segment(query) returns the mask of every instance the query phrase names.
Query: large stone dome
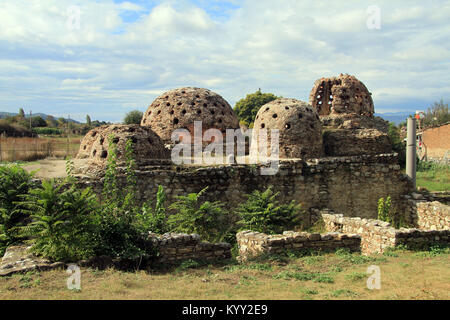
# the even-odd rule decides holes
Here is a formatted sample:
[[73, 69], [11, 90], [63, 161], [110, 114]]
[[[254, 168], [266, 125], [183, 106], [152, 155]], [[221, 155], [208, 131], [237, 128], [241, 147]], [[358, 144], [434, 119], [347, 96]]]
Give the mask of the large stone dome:
[[316, 80], [310, 94], [309, 102], [318, 112], [320, 116], [347, 114], [353, 114], [372, 117], [374, 113], [374, 106], [371, 94], [363, 83], [353, 76], [341, 74], [339, 77], [323, 78]]
[[299, 100], [285, 98], [281, 98], [273, 101], [261, 107], [257, 114], [254, 124], [254, 129], [253, 143], [259, 135], [261, 129], [268, 129], [267, 133], [270, 141], [270, 130], [275, 129], [279, 129], [279, 158], [312, 158], [322, 156], [323, 151], [322, 138], [322, 126], [317, 111], [307, 103]]
[[86, 134], [81, 143], [77, 158], [80, 159], [89, 159], [92, 163], [102, 164], [106, 163], [110, 149], [110, 142], [114, 143], [118, 162], [125, 162], [125, 153], [127, 140], [131, 140], [133, 144], [133, 156], [136, 163], [142, 163], [149, 159], [166, 159], [170, 158], [170, 154], [159, 137], [150, 128], [142, 127], [138, 125], [120, 125], [116, 124], [103, 126], [93, 129]]
[[239, 128], [239, 122], [237, 117], [228, 102], [219, 95], [207, 89], [186, 87], [168, 91], [160, 96], [149, 106], [142, 119], [141, 125], [149, 127], [166, 143], [171, 141], [171, 135], [174, 130], [183, 128], [189, 130], [193, 135], [194, 131], [194, 121], [202, 121], [202, 125], [203, 131], [213, 128], [220, 130], [224, 134], [227, 129], [235, 129]]

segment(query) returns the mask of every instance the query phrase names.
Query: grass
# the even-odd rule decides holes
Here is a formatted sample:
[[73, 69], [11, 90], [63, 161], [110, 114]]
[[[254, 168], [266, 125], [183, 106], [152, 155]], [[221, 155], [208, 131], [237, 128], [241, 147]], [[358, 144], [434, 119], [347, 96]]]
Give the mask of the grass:
[[424, 163], [422, 162], [418, 164], [418, 170], [416, 174], [416, 181], [417, 187], [425, 188], [430, 191], [450, 191], [450, 165], [442, 165], [430, 163]]
[[32, 138], [22, 137], [24, 138], [4, 137], [0, 137], [0, 162], [32, 161], [52, 157], [63, 159], [69, 156], [72, 157], [77, 154], [81, 141], [81, 137], [77, 136], [78, 137], [71, 137], [68, 141], [67, 137], [52, 137]]
[[[321, 255], [322, 259], [315, 259], [311, 265], [309, 256], [288, 258], [287, 263], [275, 260], [263, 262], [250, 262], [246, 264], [232, 264], [226, 265], [200, 264], [190, 261], [177, 268], [176, 272], [157, 270], [150, 271], [124, 272], [112, 269], [103, 270], [81, 269], [81, 291], [67, 290], [66, 283], [68, 276], [64, 269], [21, 274], [0, 278], [0, 299], [170, 299], [187, 299], [191, 300], [204, 299], [287, 299], [291, 300], [306, 299], [434, 299], [450, 299], [450, 251], [437, 248], [430, 251], [416, 252], [397, 249], [395, 257], [375, 256], [367, 259], [358, 254], [351, 254], [347, 252], [330, 253]], [[381, 290], [367, 290], [367, 267], [374, 264], [381, 268]]]

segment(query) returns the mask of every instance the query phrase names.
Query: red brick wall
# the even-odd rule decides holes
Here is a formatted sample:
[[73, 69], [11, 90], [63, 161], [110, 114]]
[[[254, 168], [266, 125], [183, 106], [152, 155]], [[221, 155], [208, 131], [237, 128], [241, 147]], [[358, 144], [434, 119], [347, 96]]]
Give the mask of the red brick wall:
[[442, 158], [445, 154], [447, 150], [450, 150], [450, 123], [442, 126], [435, 128], [426, 129], [423, 133], [422, 138], [427, 150], [427, 158]]

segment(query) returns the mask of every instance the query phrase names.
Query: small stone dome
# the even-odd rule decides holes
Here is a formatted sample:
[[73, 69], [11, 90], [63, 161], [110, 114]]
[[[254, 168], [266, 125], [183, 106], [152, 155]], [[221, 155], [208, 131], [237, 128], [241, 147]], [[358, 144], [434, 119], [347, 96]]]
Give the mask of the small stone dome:
[[318, 112], [320, 116], [346, 114], [352, 113], [359, 115], [372, 117], [374, 113], [374, 106], [371, 94], [363, 83], [353, 76], [341, 74], [339, 77], [323, 78], [316, 80], [310, 94], [309, 102]]
[[[259, 135], [259, 130], [264, 129], [270, 130], [279, 129], [279, 158], [307, 158], [320, 157], [323, 153], [322, 130], [322, 125], [317, 112], [308, 103], [294, 99], [282, 98], [268, 103], [260, 108], [257, 114], [254, 124], [254, 133], [253, 142]], [[270, 142], [270, 131], [267, 133]]]
[[220, 130], [224, 134], [227, 129], [235, 129], [239, 128], [239, 122], [237, 117], [230, 105], [219, 95], [207, 89], [186, 87], [168, 91], [160, 96], [149, 106], [142, 119], [141, 125], [150, 127], [166, 143], [171, 141], [171, 135], [174, 130], [182, 128], [188, 129], [193, 136], [194, 130], [194, 121], [202, 121], [202, 125], [203, 131], [213, 128]]
[[102, 163], [106, 163], [110, 146], [110, 138], [116, 146], [117, 162], [125, 162], [125, 157], [126, 144], [129, 139], [133, 142], [133, 147], [134, 159], [137, 163], [141, 163], [148, 159], [166, 159], [170, 158], [170, 154], [159, 137], [151, 129], [135, 125], [115, 125], [103, 126], [90, 130], [82, 140], [77, 157], [79, 159], [89, 159], [94, 162]]

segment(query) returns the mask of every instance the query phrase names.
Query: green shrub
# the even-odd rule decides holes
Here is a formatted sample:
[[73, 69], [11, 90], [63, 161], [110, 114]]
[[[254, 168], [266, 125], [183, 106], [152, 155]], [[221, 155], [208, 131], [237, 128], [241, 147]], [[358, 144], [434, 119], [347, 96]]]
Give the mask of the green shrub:
[[406, 167], [406, 145], [402, 139], [400, 135], [400, 128], [396, 126], [395, 125], [393, 122], [389, 123], [388, 136], [394, 152], [398, 153], [398, 162], [401, 167], [404, 168]]
[[392, 197], [388, 196], [385, 201], [383, 197], [378, 200], [378, 220], [384, 221], [389, 223], [392, 224], [396, 229], [400, 228], [405, 225], [403, 218], [399, 215], [397, 211], [392, 208], [392, 203], [391, 198]]
[[244, 98], [238, 101], [235, 106], [234, 110], [239, 119], [241, 123], [249, 127], [252, 127], [257, 113], [262, 106], [280, 97], [278, 97], [271, 93], [262, 93], [260, 89], [254, 93], [249, 94]]
[[40, 135], [61, 135], [62, 133], [62, 131], [61, 130], [57, 128], [45, 127], [36, 127], [38, 128], [33, 128], [33, 132]]
[[117, 155], [113, 135], [108, 138], [109, 142], [109, 148], [106, 171], [104, 180], [102, 209], [95, 223], [96, 224], [95, 243], [97, 244], [94, 251], [98, 255], [104, 255], [129, 259], [136, 259], [140, 257], [147, 257], [155, 253], [146, 238], [146, 233], [142, 228], [146, 226], [138, 226], [137, 221], [142, 218], [137, 216], [139, 208], [136, 204], [135, 197], [136, 179], [134, 170], [135, 166], [135, 162], [133, 158], [133, 147], [131, 139], [127, 141], [125, 153], [126, 161], [126, 186], [120, 187], [118, 182]]
[[36, 188], [31, 190], [23, 203], [26, 212], [31, 216], [32, 222], [23, 228], [23, 234], [31, 238], [30, 242], [33, 244], [32, 251], [37, 254], [52, 260], [65, 261], [75, 261], [92, 256], [94, 247], [93, 238], [95, 231], [95, 225], [94, 221], [98, 207], [97, 200], [91, 189], [78, 190], [74, 185], [67, 188], [65, 184], [56, 184], [54, 180], [42, 181], [42, 187]]
[[7, 247], [23, 239], [22, 238], [19, 233], [21, 227], [25, 225], [29, 220], [29, 216], [23, 212], [21, 203], [24, 199], [32, 185], [32, 175], [27, 172], [19, 166], [15, 165], [10, 165], [6, 166], [0, 166], [0, 254], [2, 255]]
[[94, 250], [96, 255], [106, 255], [115, 258], [136, 259], [140, 257], [146, 257], [153, 254], [150, 243], [146, 239], [146, 235], [141, 232], [135, 225], [133, 222], [134, 215], [129, 212], [125, 212], [108, 208], [106, 210], [104, 207], [96, 222], [96, 232], [94, 238], [96, 245]]
[[385, 201], [384, 198], [380, 198], [378, 201], [378, 219], [382, 221], [389, 222], [390, 222], [390, 216], [391, 202], [391, 198], [389, 195]]
[[258, 232], [273, 234], [282, 233], [283, 231], [290, 230], [297, 226], [298, 226], [300, 220], [301, 206], [297, 204], [293, 201], [288, 204], [279, 205], [279, 203], [276, 199], [280, 193], [274, 193], [270, 186], [266, 191], [261, 192], [257, 190], [248, 195], [248, 200], [237, 208], [236, 213], [241, 219], [238, 223], [243, 229], [247, 229]]
[[167, 216], [165, 204], [166, 199], [166, 195], [162, 186], [159, 186], [157, 191], [155, 207], [153, 208], [150, 203], [146, 203], [142, 206], [141, 211], [137, 213], [136, 218], [136, 226], [144, 232], [150, 231], [159, 234], [163, 234], [169, 231], [167, 220]]
[[212, 242], [223, 241], [225, 236], [231, 228], [229, 215], [224, 209], [224, 204], [218, 201], [214, 202], [204, 201], [206, 202], [201, 202], [200, 200], [207, 188], [205, 188], [198, 193], [192, 193], [186, 196], [178, 196], [177, 199], [169, 208], [177, 213], [170, 216], [168, 221], [171, 231], [187, 233], [197, 233], [205, 240]]
[[124, 124], [140, 124], [144, 113], [138, 110], [132, 110], [125, 115], [124, 120]]

